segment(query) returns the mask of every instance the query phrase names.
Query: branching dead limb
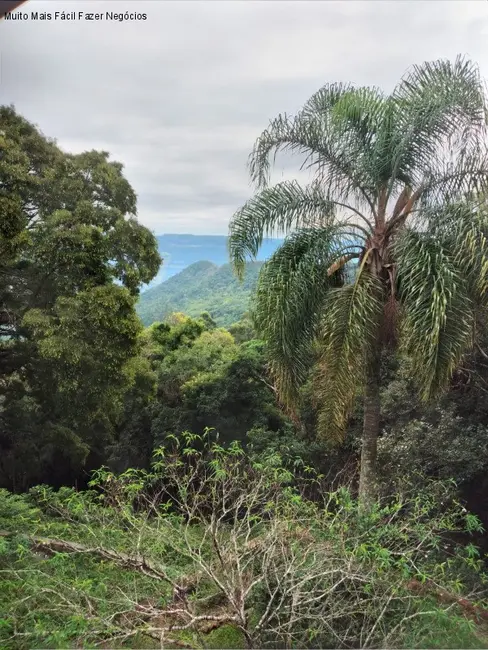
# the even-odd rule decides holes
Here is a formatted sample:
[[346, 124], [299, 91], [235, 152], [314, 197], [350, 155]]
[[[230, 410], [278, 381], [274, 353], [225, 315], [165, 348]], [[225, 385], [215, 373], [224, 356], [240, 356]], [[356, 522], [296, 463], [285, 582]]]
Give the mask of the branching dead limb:
[[157, 566], [146, 558], [142, 556], [135, 557], [122, 552], [112, 550], [101, 547], [89, 547], [79, 543], [63, 540], [39, 537], [30, 537], [33, 550], [42, 552], [61, 553], [74, 553], [95, 555], [99, 557], [116, 563], [122, 567], [137, 571], [151, 578], [163, 581], [167, 583], [177, 590], [179, 589], [179, 585], [172, 580], [162, 568]]

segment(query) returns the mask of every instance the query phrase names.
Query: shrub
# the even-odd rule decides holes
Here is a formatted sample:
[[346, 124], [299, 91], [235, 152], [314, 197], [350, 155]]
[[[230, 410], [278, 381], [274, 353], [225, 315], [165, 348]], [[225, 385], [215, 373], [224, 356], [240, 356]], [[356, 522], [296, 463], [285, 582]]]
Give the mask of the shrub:
[[[41, 500], [44, 513], [52, 504], [58, 515], [72, 520], [70, 539], [31, 539], [31, 547], [52, 556], [23, 577], [23, 596], [14, 596], [7, 619], [9, 644], [17, 638], [39, 640], [32, 617], [20, 622], [29, 597], [35, 605], [37, 619], [56, 608], [56, 626], [62, 626], [60, 616], [70, 621], [72, 636], [78, 644], [102, 638], [111, 643], [145, 638], [197, 647], [218, 647], [219, 642], [232, 647], [399, 647], [428, 633], [416, 620], [454, 610], [461, 616], [466, 601], [477, 612], [485, 592], [476, 549], [444, 548], [446, 532], [477, 529], [480, 523], [450, 500], [450, 486], [434, 481], [422, 490], [405, 491], [364, 513], [346, 487], [332, 492], [321, 489], [324, 478], [302, 465], [298, 474], [285, 468], [278, 453], [259, 461], [248, 456], [237, 442], [225, 448], [205, 437], [185, 433], [157, 451], [151, 471], [131, 470], [117, 476], [103, 469], [95, 474], [88, 506], [85, 520], [78, 515], [74, 494], [44, 492]], [[94, 585], [72, 597], [76, 571], [65, 562], [90, 561], [90, 573], [96, 563], [144, 580], [143, 586], [114, 590], [100, 603]], [[63, 582], [52, 573], [55, 561], [63, 568]], [[73, 625], [85, 612], [88, 626]], [[38, 596], [49, 588], [49, 602]]]

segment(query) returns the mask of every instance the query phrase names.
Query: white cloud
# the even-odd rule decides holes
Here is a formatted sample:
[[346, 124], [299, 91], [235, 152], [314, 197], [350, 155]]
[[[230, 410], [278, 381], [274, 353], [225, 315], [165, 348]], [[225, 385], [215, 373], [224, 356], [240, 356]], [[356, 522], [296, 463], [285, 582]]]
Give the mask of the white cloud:
[[388, 91], [412, 63], [464, 53], [479, 61], [483, 75], [488, 76], [488, 3], [467, 0], [421, 1], [256, 2], [224, 1], [154, 2], [31, 0], [20, 11], [135, 11], [148, 14], [144, 23], [0, 21], [0, 51], [2, 58], [0, 102], [14, 103], [19, 111], [67, 150], [105, 149], [125, 164], [127, 176], [139, 195], [139, 219], [157, 232], [225, 233], [232, 213], [251, 194], [246, 169], [247, 157], [255, 138], [277, 112], [294, 112], [323, 83], [339, 80], [379, 86]]

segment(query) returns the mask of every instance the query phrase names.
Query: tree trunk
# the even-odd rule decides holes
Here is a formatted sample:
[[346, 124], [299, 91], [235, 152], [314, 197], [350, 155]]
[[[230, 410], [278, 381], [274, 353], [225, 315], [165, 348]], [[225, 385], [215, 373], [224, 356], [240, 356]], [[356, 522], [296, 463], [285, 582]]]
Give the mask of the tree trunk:
[[364, 412], [359, 491], [360, 504], [362, 508], [369, 508], [377, 497], [377, 469], [376, 465], [377, 453], [377, 442], [380, 425], [380, 381], [381, 359], [381, 349], [378, 342], [370, 362], [367, 371], [364, 396]]

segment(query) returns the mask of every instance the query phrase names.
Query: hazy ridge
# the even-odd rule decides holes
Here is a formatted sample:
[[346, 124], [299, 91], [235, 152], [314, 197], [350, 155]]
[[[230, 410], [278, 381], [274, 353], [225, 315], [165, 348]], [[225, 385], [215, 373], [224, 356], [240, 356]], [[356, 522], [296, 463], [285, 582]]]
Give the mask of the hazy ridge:
[[198, 261], [165, 281], [143, 293], [137, 306], [138, 313], [145, 325], [162, 320], [172, 312], [179, 311], [191, 316], [198, 316], [205, 311], [209, 312], [219, 325], [228, 326], [240, 319], [248, 309], [251, 294], [256, 284], [262, 262], [248, 262], [243, 282], [238, 281], [229, 263], [219, 266], [210, 261]]
[[[205, 260], [219, 266], [229, 263], [229, 256], [227, 246], [228, 237], [221, 235], [164, 234], [156, 236], [159, 251], [163, 259], [163, 263], [156, 277], [142, 290], [145, 292], [179, 273], [192, 264]], [[258, 254], [258, 260], [266, 261], [282, 243], [281, 239], [265, 239]]]

